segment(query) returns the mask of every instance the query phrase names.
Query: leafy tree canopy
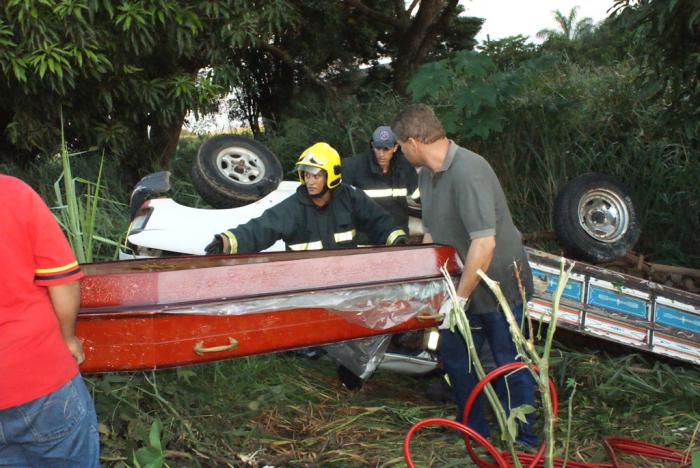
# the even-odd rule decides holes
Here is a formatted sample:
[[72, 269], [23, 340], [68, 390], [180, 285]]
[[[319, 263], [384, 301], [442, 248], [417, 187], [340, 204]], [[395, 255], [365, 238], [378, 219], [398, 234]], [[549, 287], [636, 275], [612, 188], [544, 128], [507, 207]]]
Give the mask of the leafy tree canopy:
[[[367, 84], [386, 83], [400, 94], [405, 94], [407, 78], [424, 62], [441, 58], [456, 50], [471, 49], [477, 44], [474, 39], [482, 24], [482, 19], [462, 16], [464, 10], [457, 0], [422, 0], [409, 3], [390, 0], [376, 0], [372, 2], [360, 0], [300, 0], [294, 3], [296, 10], [303, 21], [295, 23], [274, 36], [272, 41], [250, 49], [236, 51], [231, 57], [238, 67], [246, 66], [244, 84], [237, 92], [237, 117], [249, 121], [254, 130], [260, 116], [276, 121], [293, 108], [293, 101], [310, 92], [321, 92], [324, 100], [334, 107], [339, 95], [355, 93]], [[337, 124], [343, 126], [346, 122], [342, 111], [336, 107], [334, 113]], [[360, 65], [369, 65], [370, 69], [360, 72]], [[383, 59], [389, 61], [389, 65], [382, 65]]]
[[579, 7], [575, 6], [570, 10], [568, 14], [565, 14], [558, 9], [552, 12], [555, 21], [559, 29], [542, 29], [537, 34], [538, 38], [548, 39], [554, 37], [569, 40], [579, 39], [588, 34], [594, 29], [594, 25], [593, 20], [589, 17], [578, 19], [578, 11]]
[[[257, 123], [259, 115], [279, 120], [290, 104], [304, 93], [321, 90], [325, 100], [332, 105], [336, 94], [354, 92], [357, 85], [346, 80], [358, 71], [359, 64], [373, 64], [378, 68], [382, 56], [391, 59], [391, 72], [387, 79], [401, 92], [410, 73], [422, 63], [459, 49], [472, 48], [482, 20], [459, 16], [463, 11], [456, 0], [423, 0], [414, 2], [343, 0], [6, 0], [0, 7], [0, 125], [4, 132], [0, 137], [0, 153], [19, 161], [29, 161], [39, 153], [54, 153], [59, 137], [59, 113], [65, 116], [67, 141], [76, 148], [102, 147], [122, 158], [122, 164], [133, 180], [141, 169], [166, 165], [173, 153], [186, 112], [208, 112], [231, 90], [236, 90], [241, 117]], [[342, 125], [342, 115], [335, 113]]]
[[480, 46], [480, 51], [491, 58], [499, 68], [503, 70], [514, 69], [522, 63], [535, 57], [539, 52], [539, 47], [534, 44], [528, 42], [528, 37], [521, 35], [511, 36], [496, 40], [488, 40]]
[[174, 150], [185, 113], [189, 110], [208, 111], [236, 80], [238, 70], [226, 61], [230, 48], [257, 44], [300, 19], [291, 4], [284, 0], [265, 1], [223, 0], [210, 1], [188, 0], [114, 1], [108, 0], [7, 0], [0, 9], [0, 66], [3, 78], [0, 82], [0, 126], [5, 130], [0, 150], [16, 159], [27, 159], [36, 152], [52, 152], [59, 141], [59, 113], [65, 114], [67, 140], [82, 148], [99, 145], [124, 158], [125, 167], [134, 173], [141, 167], [165, 163]]
[[485, 139], [493, 132], [499, 132], [503, 129], [504, 119], [502, 108], [505, 101], [519, 94], [522, 90], [523, 80], [514, 73], [498, 71], [495, 62], [486, 55], [472, 51], [460, 51], [447, 58], [421, 66], [413, 77], [409, 84], [409, 90], [414, 101], [427, 101], [436, 105], [436, 110], [448, 134], [455, 133], [471, 138], [475, 137]]
[[654, 99], [661, 98], [666, 101], [668, 111], [659, 116], [670, 126], [682, 128], [686, 137], [697, 145], [700, 141], [700, 40], [700, 2], [696, 0], [615, 0], [613, 14], [619, 27], [633, 32], [634, 36], [632, 46], [636, 55], [641, 59], [641, 70], [644, 75], [644, 85], [647, 95]]

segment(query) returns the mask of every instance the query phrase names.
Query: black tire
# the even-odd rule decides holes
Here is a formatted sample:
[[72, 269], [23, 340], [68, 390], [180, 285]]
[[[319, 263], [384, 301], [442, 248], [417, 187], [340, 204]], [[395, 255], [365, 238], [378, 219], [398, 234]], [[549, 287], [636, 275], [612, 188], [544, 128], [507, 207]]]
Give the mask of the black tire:
[[556, 197], [553, 213], [553, 222], [559, 243], [568, 257], [593, 263], [604, 263], [623, 256], [636, 244], [641, 232], [641, 228], [636, 210], [630, 193], [622, 184], [610, 176], [599, 173], [587, 173], [573, 179], [566, 184]]
[[258, 200], [277, 188], [282, 179], [282, 167], [278, 159], [265, 145], [246, 137], [238, 135], [219, 135], [208, 139], [201, 145], [192, 165], [192, 181], [195, 188], [202, 198], [214, 208], [225, 208], [242, 206]]

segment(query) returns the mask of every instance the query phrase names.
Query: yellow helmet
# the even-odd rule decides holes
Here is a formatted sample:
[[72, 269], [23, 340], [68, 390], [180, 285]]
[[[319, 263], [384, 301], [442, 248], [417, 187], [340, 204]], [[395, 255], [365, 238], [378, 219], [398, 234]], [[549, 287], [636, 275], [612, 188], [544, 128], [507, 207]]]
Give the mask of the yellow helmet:
[[313, 145], [302, 152], [296, 164], [295, 169], [297, 171], [300, 182], [304, 183], [302, 171], [307, 171], [316, 174], [321, 170], [325, 171], [327, 175], [327, 179], [326, 184], [328, 189], [332, 189], [339, 185], [341, 181], [341, 162], [339, 153], [327, 143], [320, 142]]

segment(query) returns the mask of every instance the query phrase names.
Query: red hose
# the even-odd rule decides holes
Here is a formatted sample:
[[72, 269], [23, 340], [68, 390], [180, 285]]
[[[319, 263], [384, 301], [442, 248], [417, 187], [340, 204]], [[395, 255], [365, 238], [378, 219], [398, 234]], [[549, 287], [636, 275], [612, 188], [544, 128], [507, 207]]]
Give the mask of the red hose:
[[[476, 399], [486, 385], [496, 378], [508, 372], [527, 367], [527, 364], [520, 362], [514, 362], [498, 367], [490, 372], [473, 388], [466, 401], [462, 420], [465, 425], [468, 420], [468, 416]], [[473, 461], [481, 468], [495, 468], [495, 465], [489, 463], [479, 458], [473, 449], [467, 437], [465, 435], [465, 446]], [[556, 390], [553, 383], [550, 378], [549, 383], [549, 387], [552, 400], [552, 404], [553, 416], [556, 417], [558, 412], [558, 400]], [[542, 458], [544, 454], [545, 446], [543, 442], [535, 457], [527, 468], [533, 468]], [[532, 367], [537, 372], [537, 367]]]
[[404, 440], [403, 450], [406, 463], [409, 468], [415, 468], [410, 452], [410, 441], [414, 433], [419, 429], [425, 426], [443, 426], [458, 430], [464, 434], [466, 438], [470, 437], [475, 439], [481, 445], [486, 448], [488, 452], [495, 460], [499, 468], [508, 468], [509, 466], [501, 454], [489, 441], [476, 431], [462, 424], [452, 420], [441, 418], [428, 418], [420, 421], [412, 426]]
[[[408, 468], [415, 468], [410, 452], [410, 441], [416, 431], [425, 426], [443, 426], [458, 430], [464, 434], [464, 440], [466, 448], [473, 462], [481, 468], [508, 468], [513, 466], [511, 453], [507, 451], [500, 452], [484, 437], [464, 424], [444, 418], [427, 418], [413, 425], [406, 435], [403, 446], [404, 457]], [[616, 437], [604, 439], [604, 446], [612, 464], [567, 461], [566, 468], [623, 468], [617, 459], [616, 451], [648, 458], [677, 462], [680, 467], [686, 467], [690, 465], [685, 460], [683, 452], [635, 440]], [[472, 390], [466, 401], [463, 416], [463, 422], [468, 421], [468, 416], [475, 400], [486, 384], [503, 374], [527, 366], [524, 362], [513, 362], [497, 368], [487, 374]], [[520, 453], [516, 454], [521, 464], [525, 464], [529, 468], [543, 467], [543, 457], [545, 446], [544, 441], [536, 454]], [[496, 463], [491, 464], [478, 457], [469, 440], [473, 439], [487, 450]], [[558, 410], [558, 397], [553, 383], [550, 378], [549, 386], [552, 402], [553, 417], [556, 417]], [[554, 466], [558, 468], [565, 466], [562, 459], [554, 459]], [[535, 371], [539, 370], [534, 366]]]
[[616, 437], [604, 438], [604, 446], [611, 460], [614, 467], [620, 466], [616, 456], [616, 451], [648, 458], [675, 462], [682, 466], [688, 466], [689, 464], [684, 458], [684, 453], [679, 451], [656, 445], [632, 439]]

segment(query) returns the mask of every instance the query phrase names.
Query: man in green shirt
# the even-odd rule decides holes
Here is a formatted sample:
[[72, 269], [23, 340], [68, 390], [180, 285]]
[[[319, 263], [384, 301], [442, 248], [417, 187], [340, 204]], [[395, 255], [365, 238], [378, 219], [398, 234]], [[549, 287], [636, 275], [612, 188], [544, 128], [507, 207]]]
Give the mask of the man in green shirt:
[[[510, 336], [504, 314], [499, 310], [497, 300], [477, 274], [479, 268], [499, 283], [518, 321], [522, 315], [523, 307], [514, 268], [515, 261], [528, 298], [532, 293], [532, 276], [520, 234], [514, 225], [502, 188], [493, 170], [484, 158], [459, 146], [447, 138], [441, 123], [428, 105], [410, 105], [395, 118], [392, 129], [405, 156], [411, 164], [422, 169], [419, 173], [419, 188], [421, 195], [424, 232], [424, 242], [433, 242], [455, 247], [464, 263], [463, 273], [456, 288], [458, 299], [455, 305], [447, 298], [439, 310], [443, 314], [455, 306], [469, 317], [477, 352], [486, 340], [490, 344], [497, 367], [516, 360], [517, 351]], [[469, 372], [469, 359], [465, 343], [458, 331], [454, 333], [445, 328], [440, 331], [439, 351], [445, 369], [449, 376], [457, 406], [457, 419], [461, 422], [465, 400], [477, 382], [475, 372]], [[515, 407], [525, 404], [532, 405], [534, 400], [534, 381], [524, 369], [508, 377], [509, 398], [504, 407]], [[484, 417], [481, 396], [475, 403], [469, 416], [468, 425], [488, 438], [490, 433]], [[520, 427], [517, 441], [527, 445], [536, 445], [539, 441], [532, 429], [531, 414], [527, 423]]]

